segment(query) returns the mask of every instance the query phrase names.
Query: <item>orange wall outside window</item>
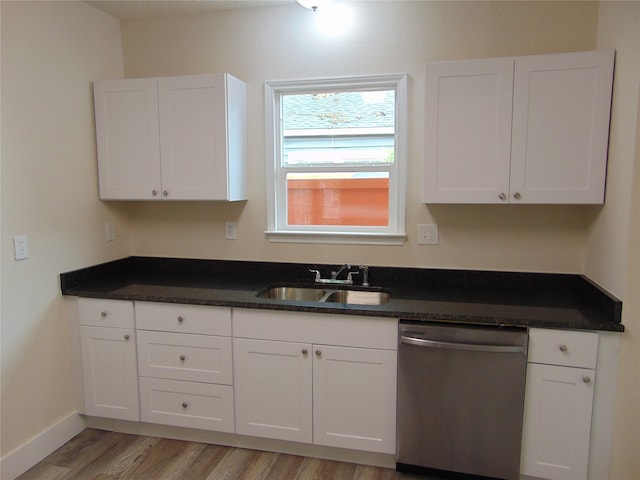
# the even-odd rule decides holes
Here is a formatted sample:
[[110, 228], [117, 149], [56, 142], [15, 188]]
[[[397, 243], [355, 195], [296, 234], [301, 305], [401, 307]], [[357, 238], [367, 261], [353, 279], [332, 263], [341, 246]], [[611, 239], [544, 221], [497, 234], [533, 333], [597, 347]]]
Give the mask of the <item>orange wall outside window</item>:
[[293, 225], [338, 225], [361, 226], [387, 226], [389, 222], [389, 178], [358, 178], [356, 179], [288, 179], [287, 184], [288, 224]]

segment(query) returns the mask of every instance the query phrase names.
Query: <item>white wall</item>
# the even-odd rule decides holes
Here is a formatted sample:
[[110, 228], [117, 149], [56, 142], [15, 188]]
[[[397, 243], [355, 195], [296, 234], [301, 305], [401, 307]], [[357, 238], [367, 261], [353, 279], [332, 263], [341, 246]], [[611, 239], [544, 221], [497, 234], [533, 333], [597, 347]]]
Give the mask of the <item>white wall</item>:
[[584, 271], [593, 279], [623, 298], [623, 322], [627, 330], [621, 337], [616, 410], [610, 476], [611, 480], [640, 478], [640, 354], [640, 217], [638, 213], [640, 205], [640, 2], [602, 2], [599, 11], [598, 48], [615, 48], [617, 53], [612, 112], [606, 204], [591, 226], [588, 236]]
[[[97, 192], [95, 144], [91, 82], [95, 78], [123, 75], [123, 63], [119, 21], [81, 2], [3, 2], [1, 6], [2, 90], [2, 174], [1, 197], [2, 244], [1, 257], [1, 410], [2, 419], [1, 438], [3, 456], [75, 410], [73, 399], [67, 322], [58, 276], [61, 272], [125, 256], [129, 253], [126, 222], [121, 210], [99, 202]], [[28, 234], [30, 259], [17, 262], [13, 258], [13, 235]], [[104, 240], [104, 223], [114, 219], [120, 226], [120, 240], [107, 244]]]
[[[426, 61], [594, 49], [596, 40], [597, 3], [566, 2], [349, 2], [355, 13], [354, 29], [344, 37], [328, 38], [318, 34], [313, 24], [314, 13], [295, 5], [221, 12], [206, 15], [158, 18], [124, 21], [122, 26], [126, 77], [227, 71], [248, 83], [249, 202], [231, 205], [205, 203], [137, 204], [130, 209], [132, 253], [142, 255], [285, 261], [343, 263], [507, 270], [582, 272], [586, 231], [600, 207], [552, 206], [426, 206], [420, 202], [423, 111], [423, 68]], [[270, 80], [405, 72], [409, 74], [409, 152], [407, 210], [407, 243], [402, 247], [358, 246], [319, 247], [290, 244], [269, 244], [263, 233], [266, 228], [264, 143], [264, 82]], [[440, 226], [439, 246], [416, 246], [416, 225], [435, 222]], [[224, 220], [238, 221], [238, 241], [224, 240]]]

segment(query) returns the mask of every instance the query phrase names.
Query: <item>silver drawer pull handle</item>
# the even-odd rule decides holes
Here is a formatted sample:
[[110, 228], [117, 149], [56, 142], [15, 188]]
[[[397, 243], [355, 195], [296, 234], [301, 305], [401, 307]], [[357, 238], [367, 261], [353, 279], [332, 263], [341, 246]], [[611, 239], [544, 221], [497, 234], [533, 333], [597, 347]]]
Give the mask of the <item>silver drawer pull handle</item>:
[[560, 345], [559, 346], [559, 350], [562, 352], [567, 352], [568, 348], [566, 345], [562, 344]]
[[124, 337], [125, 340], [129, 340], [130, 336], [131, 335], [125, 334]]
[[585, 376], [582, 377], [582, 379], [585, 384], [589, 384], [591, 382], [591, 378], [590, 377], [585, 375]]
[[185, 409], [188, 407], [188, 403], [186, 402], [182, 402], [182, 408]]
[[178, 316], [177, 319], [179, 323], [182, 323], [184, 320], [185, 319], [181, 316]]
[[308, 354], [308, 350], [305, 348], [303, 348], [301, 352], [302, 352], [303, 355], [307, 355]]
[[103, 318], [107, 317], [108, 313], [107, 311], [102, 311], [100, 314], [102, 318]]
[[433, 340], [424, 338], [420, 338], [413, 336], [403, 335], [399, 338], [401, 343], [420, 347], [445, 349], [450, 350], [456, 350], [482, 352], [495, 353], [525, 353], [525, 347], [521, 345], [483, 345], [448, 342]]
[[315, 351], [315, 353], [319, 358], [322, 354], [321, 349], [320, 351], [319, 349]]
[[182, 361], [185, 361], [186, 359], [185, 355], [180, 355], [179, 359]]

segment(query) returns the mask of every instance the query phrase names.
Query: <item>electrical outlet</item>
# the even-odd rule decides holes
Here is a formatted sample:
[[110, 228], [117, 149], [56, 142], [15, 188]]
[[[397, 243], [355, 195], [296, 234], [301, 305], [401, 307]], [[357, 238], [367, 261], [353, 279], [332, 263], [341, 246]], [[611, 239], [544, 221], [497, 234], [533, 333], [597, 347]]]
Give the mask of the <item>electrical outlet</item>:
[[231, 240], [235, 240], [237, 237], [237, 223], [235, 222], [225, 222], [225, 239]]
[[418, 236], [417, 243], [421, 245], [438, 245], [438, 224], [419, 224], [417, 230]]
[[23, 260], [29, 258], [28, 245], [28, 239], [26, 235], [21, 235], [19, 236], [14, 236], [14, 252], [15, 260]]

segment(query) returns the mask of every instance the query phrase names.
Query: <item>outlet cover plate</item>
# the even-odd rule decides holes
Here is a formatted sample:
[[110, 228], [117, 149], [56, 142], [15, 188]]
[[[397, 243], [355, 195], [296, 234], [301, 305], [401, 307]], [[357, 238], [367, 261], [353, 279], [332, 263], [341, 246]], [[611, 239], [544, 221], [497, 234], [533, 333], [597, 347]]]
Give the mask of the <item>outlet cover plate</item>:
[[417, 230], [418, 237], [417, 238], [417, 243], [421, 245], [438, 245], [438, 224], [419, 224]]

